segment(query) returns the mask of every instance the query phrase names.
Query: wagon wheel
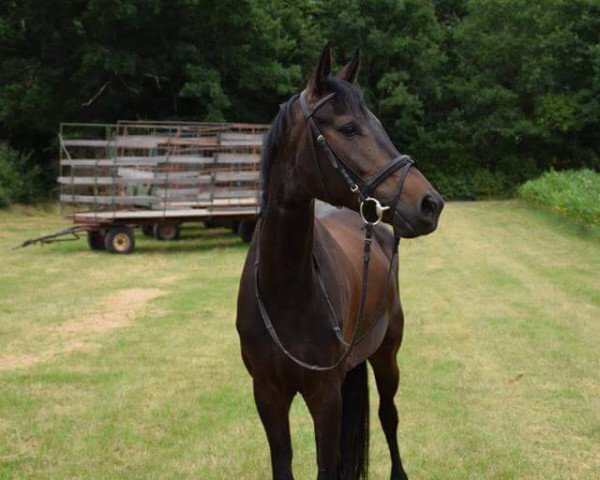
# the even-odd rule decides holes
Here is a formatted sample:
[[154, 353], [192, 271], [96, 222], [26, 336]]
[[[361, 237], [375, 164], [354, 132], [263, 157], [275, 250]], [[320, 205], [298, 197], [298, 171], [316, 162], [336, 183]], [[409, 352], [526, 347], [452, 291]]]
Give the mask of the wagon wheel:
[[180, 235], [180, 228], [179, 224], [167, 222], [163, 222], [153, 225], [153, 233], [155, 237], [159, 240], [163, 240], [168, 241], [177, 240]]
[[250, 243], [256, 226], [256, 221], [243, 220], [239, 222], [238, 229], [238, 233], [241, 239], [246, 243]]
[[142, 225], [141, 228], [143, 235], [147, 237], [154, 237], [153, 230], [154, 225], [152, 224], [144, 224], [146, 225]]
[[132, 228], [124, 226], [118, 226], [109, 229], [105, 237], [105, 249], [111, 253], [128, 254], [134, 250], [135, 244], [134, 232]]
[[87, 239], [90, 249], [95, 250], [105, 250], [105, 237], [101, 232], [97, 231], [88, 231], [87, 234]]

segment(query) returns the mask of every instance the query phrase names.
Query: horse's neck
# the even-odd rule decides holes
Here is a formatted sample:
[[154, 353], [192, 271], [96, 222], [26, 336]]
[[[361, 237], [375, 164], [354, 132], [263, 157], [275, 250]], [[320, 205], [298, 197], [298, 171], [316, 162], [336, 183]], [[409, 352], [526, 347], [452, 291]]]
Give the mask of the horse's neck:
[[299, 298], [310, 292], [314, 283], [313, 254], [314, 232], [314, 200], [307, 200], [306, 203], [296, 204], [290, 208], [286, 208], [273, 204], [267, 206], [261, 222], [259, 245], [260, 256], [259, 261], [261, 289], [281, 293], [287, 293]]

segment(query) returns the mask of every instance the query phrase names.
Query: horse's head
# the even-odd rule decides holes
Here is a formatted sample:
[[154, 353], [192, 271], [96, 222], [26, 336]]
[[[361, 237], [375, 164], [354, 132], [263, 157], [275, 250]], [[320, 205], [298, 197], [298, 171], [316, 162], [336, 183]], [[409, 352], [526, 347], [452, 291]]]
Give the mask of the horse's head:
[[[355, 85], [360, 61], [358, 51], [350, 62], [334, 77], [331, 73], [331, 54], [328, 45], [321, 55], [319, 62], [298, 102], [304, 122], [298, 123], [298, 137], [299, 146], [306, 142], [304, 151], [309, 152], [300, 159], [302, 172], [310, 176], [311, 194], [327, 202], [360, 211], [362, 196], [364, 215], [368, 218], [375, 219], [379, 218], [392, 225], [402, 237], [414, 237], [427, 234], [435, 230], [444, 204], [442, 197], [412, 163], [410, 157], [399, 154], [377, 117], [367, 108], [360, 91]], [[366, 196], [372, 199], [365, 203]], [[306, 126], [300, 129], [302, 123]]]

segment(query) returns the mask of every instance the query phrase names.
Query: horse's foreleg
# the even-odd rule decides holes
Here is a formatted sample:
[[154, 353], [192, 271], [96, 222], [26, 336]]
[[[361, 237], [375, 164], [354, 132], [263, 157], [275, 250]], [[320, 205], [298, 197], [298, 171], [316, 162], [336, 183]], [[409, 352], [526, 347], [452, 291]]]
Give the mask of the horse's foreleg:
[[317, 480], [337, 480], [337, 475], [340, 435], [341, 431], [342, 407], [341, 385], [337, 382], [323, 382], [319, 388], [304, 396], [306, 402], [314, 421], [317, 455], [318, 473]]
[[384, 348], [377, 352], [370, 358], [370, 362], [373, 368], [380, 400], [379, 410], [378, 412], [379, 416], [390, 452], [392, 467], [391, 474], [391, 480], [405, 480], [408, 478], [402, 465], [397, 439], [398, 419], [397, 410], [394, 401], [394, 397], [398, 389], [399, 383], [399, 371], [396, 360], [396, 353], [397, 349], [393, 348], [388, 351]]
[[292, 451], [289, 422], [289, 410], [293, 398], [293, 394], [284, 393], [278, 388], [266, 381], [254, 379], [254, 397], [261, 420], [265, 429], [270, 448], [273, 480], [293, 480], [292, 467]]

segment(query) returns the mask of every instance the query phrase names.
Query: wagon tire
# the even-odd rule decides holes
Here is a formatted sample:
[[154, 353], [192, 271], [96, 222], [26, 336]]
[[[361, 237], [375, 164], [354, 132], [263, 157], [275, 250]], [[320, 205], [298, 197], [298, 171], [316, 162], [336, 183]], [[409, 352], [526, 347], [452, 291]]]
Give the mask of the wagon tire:
[[149, 237], [154, 237], [153, 229], [154, 225], [152, 224], [146, 224], [141, 226], [141, 230], [144, 236]]
[[97, 250], [95, 251], [105, 250], [105, 237], [100, 232], [96, 231], [88, 231], [87, 234], [87, 239], [88, 245], [91, 250]]
[[252, 239], [256, 224], [256, 222], [254, 221], [243, 220], [239, 222], [238, 229], [238, 233], [243, 242], [250, 243]]
[[172, 241], [178, 239], [180, 235], [180, 225], [176, 223], [166, 222], [162, 223], [158, 223], [153, 226], [153, 233], [155, 238], [159, 240], [168, 241]]
[[124, 226], [117, 226], [109, 229], [105, 237], [105, 247], [108, 252], [122, 254], [129, 254], [135, 249], [135, 241], [134, 232], [132, 228]]

